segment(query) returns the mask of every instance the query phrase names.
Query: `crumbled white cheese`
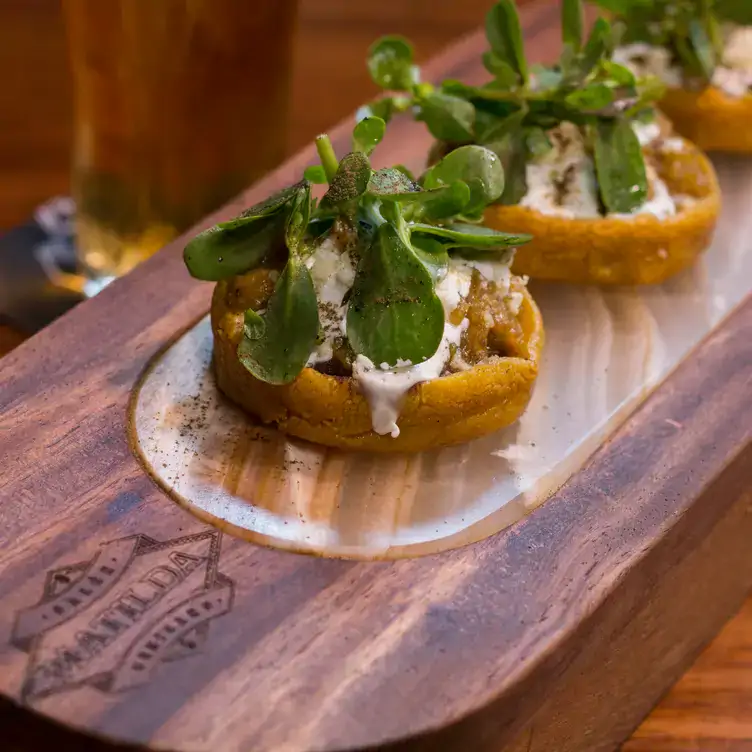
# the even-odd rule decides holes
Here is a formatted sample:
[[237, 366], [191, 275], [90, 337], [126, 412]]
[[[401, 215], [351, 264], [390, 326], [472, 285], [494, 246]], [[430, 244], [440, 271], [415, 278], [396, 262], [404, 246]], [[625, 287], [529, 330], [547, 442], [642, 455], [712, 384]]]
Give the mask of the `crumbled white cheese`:
[[686, 143], [681, 137], [670, 137], [662, 140], [660, 146], [661, 151], [669, 153], [674, 153], [684, 151], [686, 148]]
[[[746, 26], [732, 28], [725, 39], [722, 64], [715, 68], [712, 79], [712, 85], [734, 99], [748, 95], [752, 89], [752, 27]], [[685, 84], [680, 67], [672, 63], [671, 54], [668, 49], [643, 43], [634, 43], [617, 48], [613, 57], [614, 61], [628, 67], [638, 76], [652, 75], [658, 77], [670, 88], [680, 88]]]
[[355, 265], [350, 255], [339, 250], [332, 238], [327, 238], [305, 262], [311, 274], [318, 301], [320, 325], [323, 331], [323, 338], [310, 355], [307, 365], [310, 366], [331, 360], [333, 356], [333, 345], [335, 340], [344, 334], [347, 307], [343, 302], [345, 294], [351, 288], [355, 278]]
[[727, 33], [724, 45], [723, 64], [715, 69], [712, 81], [713, 85], [720, 89], [730, 97], [739, 98], [749, 94], [752, 89], [752, 26], [732, 26]]
[[646, 146], [652, 143], [661, 137], [661, 129], [659, 124], [654, 120], [650, 122], [635, 122], [633, 125], [633, 129], [641, 146]]
[[730, 97], [738, 99], [747, 95], [752, 87], [752, 72], [724, 66], [717, 66], [713, 73], [712, 84]]
[[752, 26], [739, 26], [732, 29], [725, 41], [723, 57], [724, 65], [740, 71], [745, 71], [752, 74]]
[[584, 142], [579, 130], [574, 124], [566, 122], [550, 133], [553, 148], [543, 155], [528, 162], [526, 169], [527, 192], [519, 204], [546, 214], [570, 218], [599, 216], [599, 205], [597, 195], [597, 187], [593, 162], [586, 152]]
[[641, 77], [652, 75], [661, 79], [668, 87], [681, 88], [683, 81], [682, 73], [679, 67], [675, 66], [672, 62], [670, 51], [663, 47], [642, 43], [634, 43], [619, 47], [614, 51], [613, 61], [630, 69], [636, 76]]
[[523, 294], [520, 292], [511, 292], [508, 297], [508, 302], [509, 308], [512, 314], [516, 316], [518, 315], [524, 298]]
[[487, 281], [496, 283], [498, 294], [503, 296], [508, 293], [511, 280], [511, 273], [509, 267], [511, 256], [502, 260], [486, 261], [475, 259], [471, 260], [454, 257], [450, 258], [446, 274], [436, 285], [435, 291], [442, 303], [447, 317], [457, 308], [461, 301], [469, 295], [473, 270], [477, 270]]
[[[565, 122], [551, 132], [553, 148], [546, 154], [529, 162], [526, 171], [528, 191], [519, 204], [549, 215], [571, 218], [596, 218], [601, 216], [594, 164], [592, 158], [587, 152], [582, 134], [574, 124]], [[629, 214], [612, 214], [616, 218], [628, 218], [640, 214], [650, 213], [662, 219], [676, 214], [676, 207], [667, 187], [655, 170], [647, 165], [648, 181], [652, 189], [652, 198]], [[642, 145], [646, 145], [660, 137], [660, 127], [655, 123], [635, 124], [635, 132]]]
[[416, 384], [432, 380], [440, 376], [450, 356], [451, 345], [459, 346], [462, 331], [466, 328], [468, 323], [466, 319], [457, 327], [446, 321], [441, 342], [435, 354], [423, 362], [415, 365], [398, 366], [385, 370], [376, 367], [367, 357], [360, 355], [356, 357], [353, 367], [353, 374], [370, 407], [373, 430], [380, 435], [389, 434], [395, 439], [400, 433], [397, 420], [406, 395], [410, 388]]

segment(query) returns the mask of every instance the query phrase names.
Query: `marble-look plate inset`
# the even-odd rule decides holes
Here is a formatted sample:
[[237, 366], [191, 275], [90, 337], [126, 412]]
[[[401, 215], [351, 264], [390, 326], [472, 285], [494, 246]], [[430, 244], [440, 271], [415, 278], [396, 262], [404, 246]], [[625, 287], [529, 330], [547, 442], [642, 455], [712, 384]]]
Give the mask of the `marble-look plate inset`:
[[210, 367], [212, 341], [208, 317], [189, 330], [158, 358], [141, 383], [134, 402], [132, 428], [138, 452], [153, 478], [176, 500], [198, 516], [231, 533], [262, 544], [323, 555], [363, 558], [393, 558], [437, 552], [481, 539], [517, 521], [544, 500], [572, 474], [636, 406], [752, 288], [752, 162], [731, 159], [715, 160], [724, 193], [724, 213], [711, 249], [694, 268], [657, 287], [607, 289], [531, 283], [531, 289], [542, 310], [548, 337], [539, 380], [528, 410], [516, 425], [470, 444], [414, 455], [383, 455], [341, 452], [286, 438], [273, 430], [258, 426], [217, 392]]

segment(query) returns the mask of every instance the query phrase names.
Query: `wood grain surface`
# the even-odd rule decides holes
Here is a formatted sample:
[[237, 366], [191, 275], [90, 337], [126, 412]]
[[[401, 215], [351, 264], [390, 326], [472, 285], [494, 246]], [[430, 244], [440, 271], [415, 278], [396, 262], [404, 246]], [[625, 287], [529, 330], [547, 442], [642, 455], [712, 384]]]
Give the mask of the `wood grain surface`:
[[[97, 474], [87, 465], [91, 463], [103, 469], [128, 460], [117, 432], [108, 427], [106, 417], [79, 405], [60, 424], [56, 405], [68, 406], [90, 393], [89, 387], [74, 387], [76, 369], [89, 370], [89, 366], [100, 369], [105, 378], [104, 393], [99, 396], [96, 405], [109, 415], [118, 407], [126, 381], [135, 375], [134, 364], [120, 369], [107, 368], [101, 353], [72, 354], [81, 337], [87, 336], [91, 341], [105, 341], [108, 331], [103, 314], [117, 315], [120, 306], [124, 304], [125, 292], [119, 284], [113, 289], [118, 291], [115, 300], [86, 307], [86, 314], [78, 313], [64, 323], [63, 336], [58, 342], [59, 327], [23, 347], [17, 358], [27, 361], [27, 367], [19, 368], [18, 359], [7, 372], [3, 362], [3, 377], [13, 369], [13, 394], [4, 390], [1, 399], [6, 408], [11, 406], [11, 413], [4, 412], [4, 429], [9, 415], [26, 436], [9, 454], [7, 445], [3, 443], [3, 449], [12, 459], [11, 466], [15, 475], [15, 490], [23, 489], [26, 482], [38, 492], [37, 505], [40, 498], [49, 502], [50, 508], [64, 515], [68, 505], [59, 490], [72, 472], [65, 470], [65, 461], [59, 453], [81, 452], [85, 456], [87, 449], [94, 446], [97, 438], [101, 438], [116, 453], [114, 458], [95, 457], [81, 465], [82, 471], [72, 488], [80, 493], [80, 507], [76, 512], [87, 511], [93, 513], [96, 506], [93, 498], [98, 494], [111, 494], [112, 500], [119, 499], [118, 504], [111, 504], [113, 515], [127, 507], [128, 496], [120, 497], [116, 492], [129, 490], [128, 485], [131, 480], [127, 474], [121, 475], [106, 488], [97, 487]], [[752, 614], [748, 606], [727, 629], [716, 644], [698, 662], [694, 671], [689, 674], [666, 699], [626, 748], [643, 750], [750, 749], [752, 732], [749, 726], [751, 689], [749, 675], [743, 670], [748, 666], [749, 650], [749, 634], [752, 627]], [[718, 458], [724, 447], [713, 446], [713, 451], [693, 458], [682, 456], [688, 467], [684, 479], [665, 477], [660, 478], [669, 485], [663, 487], [667, 495], [663, 500], [650, 488], [647, 492], [639, 485], [634, 495], [639, 498], [641, 510], [650, 512], [648, 521], [638, 520], [641, 526], [650, 525], [658, 527], [680, 512], [671, 496], [681, 487], [693, 481], [689, 476], [705, 471], [710, 479], [714, 468], [703, 467], [704, 462], [715, 463], [715, 469], [719, 468]], [[717, 361], [720, 370], [714, 375], [705, 374], [704, 381], [691, 371], [696, 359], [682, 367], [672, 396], [665, 395], [666, 389], [661, 390], [630, 425], [633, 430], [658, 420], [657, 426], [662, 426], [657, 418], [651, 419], [649, 413], [656, 400], [668, 399], [671, 416], [698, 410], [699, 405], [686, 405], [686, 396], [701, 386], [717, 391], [714, 379], [720, 379], [721, 392], [729, 388], [725, 378], [736, 368], [721, 358]], [[78, 541], [89, 533], [101, 536], [109, 528], [97, 524], [105, 519], [94, 514], [95, 519], [87, 518], [81, 530], [67, 532], [55, 525], [45, 532], [45, 538], [56, 542], [42, 553], [43, 564], [52, 566], [61, 555], [59, 550], [69, 548], [73, 537]], [[687, 422], [681, 425], [695, 436], [704, 435], [710, 444], [716, 443], [711, 432], [715, 425], [729, 425], [732, 437], [722, 437], [732, 442], [740, 438], [740, 426], [749, 425], [749, 413], [742, 410], [733, 415], [727, 404], [724, 414], [716, 420], [710, 419], [706, 426], [687, 427]], [[149, 319], [140, 319], [144, 329], [144, 336], [127, 340], [129, 353], [135, 354], [139, 363], [153, 350], [155, 340], [169, 336], [169, 322], [160, 321], [152, 327]], [[179, 284], [166, 285], [165, 295], [188, 294], [191, 301], [181, 301], [175, 314], [179, 319], [186, 319], [185, 307], [197, 311], [205, 301], [196, 290], [189, 291], [183, 279]], [[45, 471], [46, 485], [32, 482], [33, 467], [39, 462], [39, 454], [32, 451], [36, 440], [41, 441], [41, 447], [60, 439], [63, 447], [56, 445], [49, 448], [53, 466]], [[723, 350], [738, 345], [740, 357], [750, 358], [749, 350], [744, 350], [744, 339], [740, 343], [725, 330], [710, 343]], [[658, 444], [665, 457], [671, 457], [681, 444], [674, 435], [671, 442], [659, 431], [650, 447]], [[23, 513], [25, 520], [35, 517], [33, 508], [34, 494], [30, 492], [12, 497]], [[519, 548], [535, 543], [545, 544], [545, 538], [526, 537], [531, 532], [529, 526], [514, 536], [505, 536], [504, 540], [518, 538], [517, 544]], [[735, 384], [736, 400], [742, 407], [747, 407], [744, 399], [749, 382], [742, 372], [741, 383], [737, 373]], [[48, 726], [41, 723], [33, 726], [32, 737], [40, 746], [50, 739]], [[161, 300], [160, 291], [153, 285], [141, 288], [140, 299], [143, 303]], [[734, 503], [733, 498], [739, 495], [732, 486], [727, 493], [716, 492], [725, 510], [730, 510]], [[155, 500], [157, 495], [147, 488], [145, 496], [133, 503], [137, 512]], [[33, 181], [38, 196], [46, 196], [49, 190], [44, 176], [36, 176]], [[713, 572], [713, 588], [722, 590], [722, 584], [729, 574], [725, 569], [719, 573]], [[746, 327], [748, 333], [750, 313], [746, 311], [738, 315], [731, 328], [735, 330], [742, 315], [742, 330]], [[608, 492], [610, 485], [601, 486], [601, 492], [609, 495], [609, 505], [616, 505], [620, 498], [629, 499], [628, 493], [625, 497], [613, 496]], [[692, 579], [689, 591], [702, 592], [699, 586], [703, 576], [701, 571]], [[128, 291], [144, 283], [146, 272], [139, 272], [139, 282], [124, 282]], [[624, 519], [614, 524], [612, 534], [619, 535], [620, 526], [630, 526], [630, 520]], [[714, 529], [720, 530], [725, 544], [732, 533], [720, 523]], [[445, 615], [445, 630], [453, 627], [451, 616], [456, 614], [450, 609]], [[155, 316], [165, 313], [169, 307], [159, 302], [154, 309]], [[46, 375], [41, 381], [33, 369], [46, 367]], [[725, 546], [728, 558], [726, 563], [733, 562], [734, 553], [731, 546]], [[673, 553], [680, 557], [688, 551], [686, 546], [678, 546]], [[162, 268], [163, 260], [149, 265], [150, 273]], [[22, 9], [43, 7], [43, 2], [29, 2]], [[7, 706], [3, 706], [0, 718], [4, 724], [11, 717], [6, 714]], [[80, 739], [73, 739], [69, 748], [83, 749]], [[556, 555], [541, 557], [540, 566], [556, 559]], [[76, 438], [84, 428], [86, 433], [94, 429], [94, 436]], [[71, 352], [47, 352], [65, 346], [71, 347]], [[492, 587], [490, 601], [499, 599], [499, 592]], [[651, 595], [654, 582], [649, 582], [643, 594]], [[64, 735], [56, 737], [56, 748], [62, 748]], [[12, 2], [3, 4], [0, 12], [4, 13], [13, 6]], [[121, 521], [122, 525], [132, 533], [134, 527], [127, 521]], [[445, 683], [447, 677], [433, 673], [439, 683]], [[738, 463], [746, 458], [730, 464], [731, 471], [738, 470]], [[285, 582], [286, 572], [279, 570], [280, 582]], [[592, 465], [597, 469], [603, 458], [599, 456]], [[683, 401], [678, 387], [688, 390]], [[252, 572], [256, 562], [244, 562]], [[655, 631], [660, 632], [663, 624], [659, 621], [655, 626]], [[24, 577], [23, 566], [17, 569], [20, 578]], [[80, 429], [75, 426], [78, 417], [83, 421]], [[655, 467], [656, 475], [661, 475], [659, 462]], [[712, 400], [708, 407], [711, 414], [715, 404]], [[121, 346], [110, 345], [110, 353]], [[713, 356], [713, 351], [704, 350], [706, 356]], [[438, 24], [441, 17], [437, 14], [434, 21]], [[613, 475], [610, 482], [616, 483], [618, 479]], [[34, 421], [41, 421], [42, 425], [34, 426]], [[597, 749], [596, 743], [586, 749]], [[639, 443], [638, 439], [633, 435], [633, 443]], [[23, 5], [17, 0], [16, 5], [19, 9]], [[471, 3], [463, 3], [462, 7], [467, 8]], [[8, 161], [0, 160], [4, 168]], [[451, 29], [445, 29], [444, 33], [451, 34]], [[565, 503], [558, 500], [550, 505]], [[665, 686], [666, 677], [660, 676]], [[20, 529], [13, 526], [12, 531], [16, 532]], [[494, 671], [489, 669], [488, 675], [492, 676]], [[7, 441], [4, 434], [0, 442]], [[597, 686], [592, 691], [601, 692]], [[597, 489], [590, 489], [597, 496]], [[737, 520], [731, 515], [732, 524]], [[356, 682], [362, 681], [362, 677], [357, 677]], [[679, 422], [673, 416], [670, 421]], [[739, 528], [748, 534], [741, 524]], [[746, 563], [742, 557], [742, 569]], [[714, 509], [712, 514], [721, 513]], [[583, 556], [589, 552], [586, 547]], [[739, 368], [744, 368], [744, 360]], [[62, 469], [58, 476], [55, 472]], [[345, 579], [350, 575], [342, 574]], [[28, 391], [28, 400], [24, 395]]]

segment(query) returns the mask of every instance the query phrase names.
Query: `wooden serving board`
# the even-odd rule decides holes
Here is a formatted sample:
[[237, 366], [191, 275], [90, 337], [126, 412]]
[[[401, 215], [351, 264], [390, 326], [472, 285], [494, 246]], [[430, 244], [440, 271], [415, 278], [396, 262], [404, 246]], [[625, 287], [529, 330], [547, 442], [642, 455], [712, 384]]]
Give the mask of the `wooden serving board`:
[[[551, 343], [529, 416], [513, 432], [442, 453], [386, 460], [327, 453], [257, 432], [216, 396], [206, 375], [206, 314], [211, 290], [183, 271], [180, 240], [100, 295], [70, 313], [1, 361], [0, 386], [0, 691], [34, 712], [110, 741], [185, 752], [249, 750], [302, 752], [383, 748], [413, 750], [606, 750], [616, 748], [740, 603], [752, 584], [752, 308], [750, 274], [752, 162], [718, 161], [726, 196], [725, 215], [715, 245], [696, 269], [652, 291], [538, 287]], [[482, 34], [460, 42], [428, 67], [430, 76], [481, 79]], [[541, 2], [523, 11], [524, 28], [539, 59], [557, 50], [556, 7]], [[379, 159], [416, 165], [428, 144], [420, 126], [396, 122]], [[314, 155], [308, 149], [202, 225], [233, 214], [296, 177]], [[228, 446], [196, 464], [218, 423], [227, 429]], [[312, 557], [251, 544], [245, 537], [276, 546], [353, 558]], [[350, 121], [334, 131], [338, 152], [346, 150]], [[174, 368], [179, 348], [194, 355], [192, 366]], [[263, 482], [255, 468], [261, 459], [278, 470]], [[241, 517], [223, 514], [232, 500]]]

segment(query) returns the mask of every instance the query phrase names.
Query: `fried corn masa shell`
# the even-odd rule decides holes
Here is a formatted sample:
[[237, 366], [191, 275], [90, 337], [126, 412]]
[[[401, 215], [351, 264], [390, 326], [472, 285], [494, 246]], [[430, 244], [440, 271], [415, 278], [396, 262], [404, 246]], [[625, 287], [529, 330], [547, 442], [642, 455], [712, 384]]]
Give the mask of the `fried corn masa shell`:
[[331, 447], [382, 452], [415, 452], [465, 442], [493, 432], [516, 421], [525, 410], [537, 376], [544, 336], [541, 314], [525, 287], [518, 317], [528, 357], [507, 357], [495, 356], [469, 369], [413, 386], [407, 394], [398, 419], [400, 434], [397, 438], [373, 432], [369, 406], [353, 378], [326, 375], [312, 368], [305, 368], [291, 384], [278, 386], [259, 381], [246, 370], [237, 357], [237, 348], [242, 337], [243, 315], [227, 306], [228, 281], [217, 283], [212, 300], [211, 320], [214, 337], [214, 367], [219, 388], [228, 397], [249, 413], [293, 436]]
[[647, 157], [653, 159], [659, 175], [667, 185], [672, 195], [690, 196], [694, 202], [682, 207], [676, 216], [662, 219], [646, 213], [632, 217], [570, 218], [548, 215], [528, 207], [497, 205], [487, 208], [484, 222], [490, 227], [533, 235], [533, 240], [517, 250], [512, 268], [513, 273], [539, 279], [576, 283], [609, 285], [658, 284], [690, 266], [710, 243], [720, 209], [720, 191], [714, 169], [705, 155], [692, 143], [684, 140], [682, 151], [645, 150]]
[[668, 89], [659, 106], [672, 121], [677, 132], [705, 151], [713, 151], [743, 153], [752, 153], [752, 94], [737, 98], [730, 97], [717, 87], [709, 86], [702, 90], [694, 91], [683, 89]]

